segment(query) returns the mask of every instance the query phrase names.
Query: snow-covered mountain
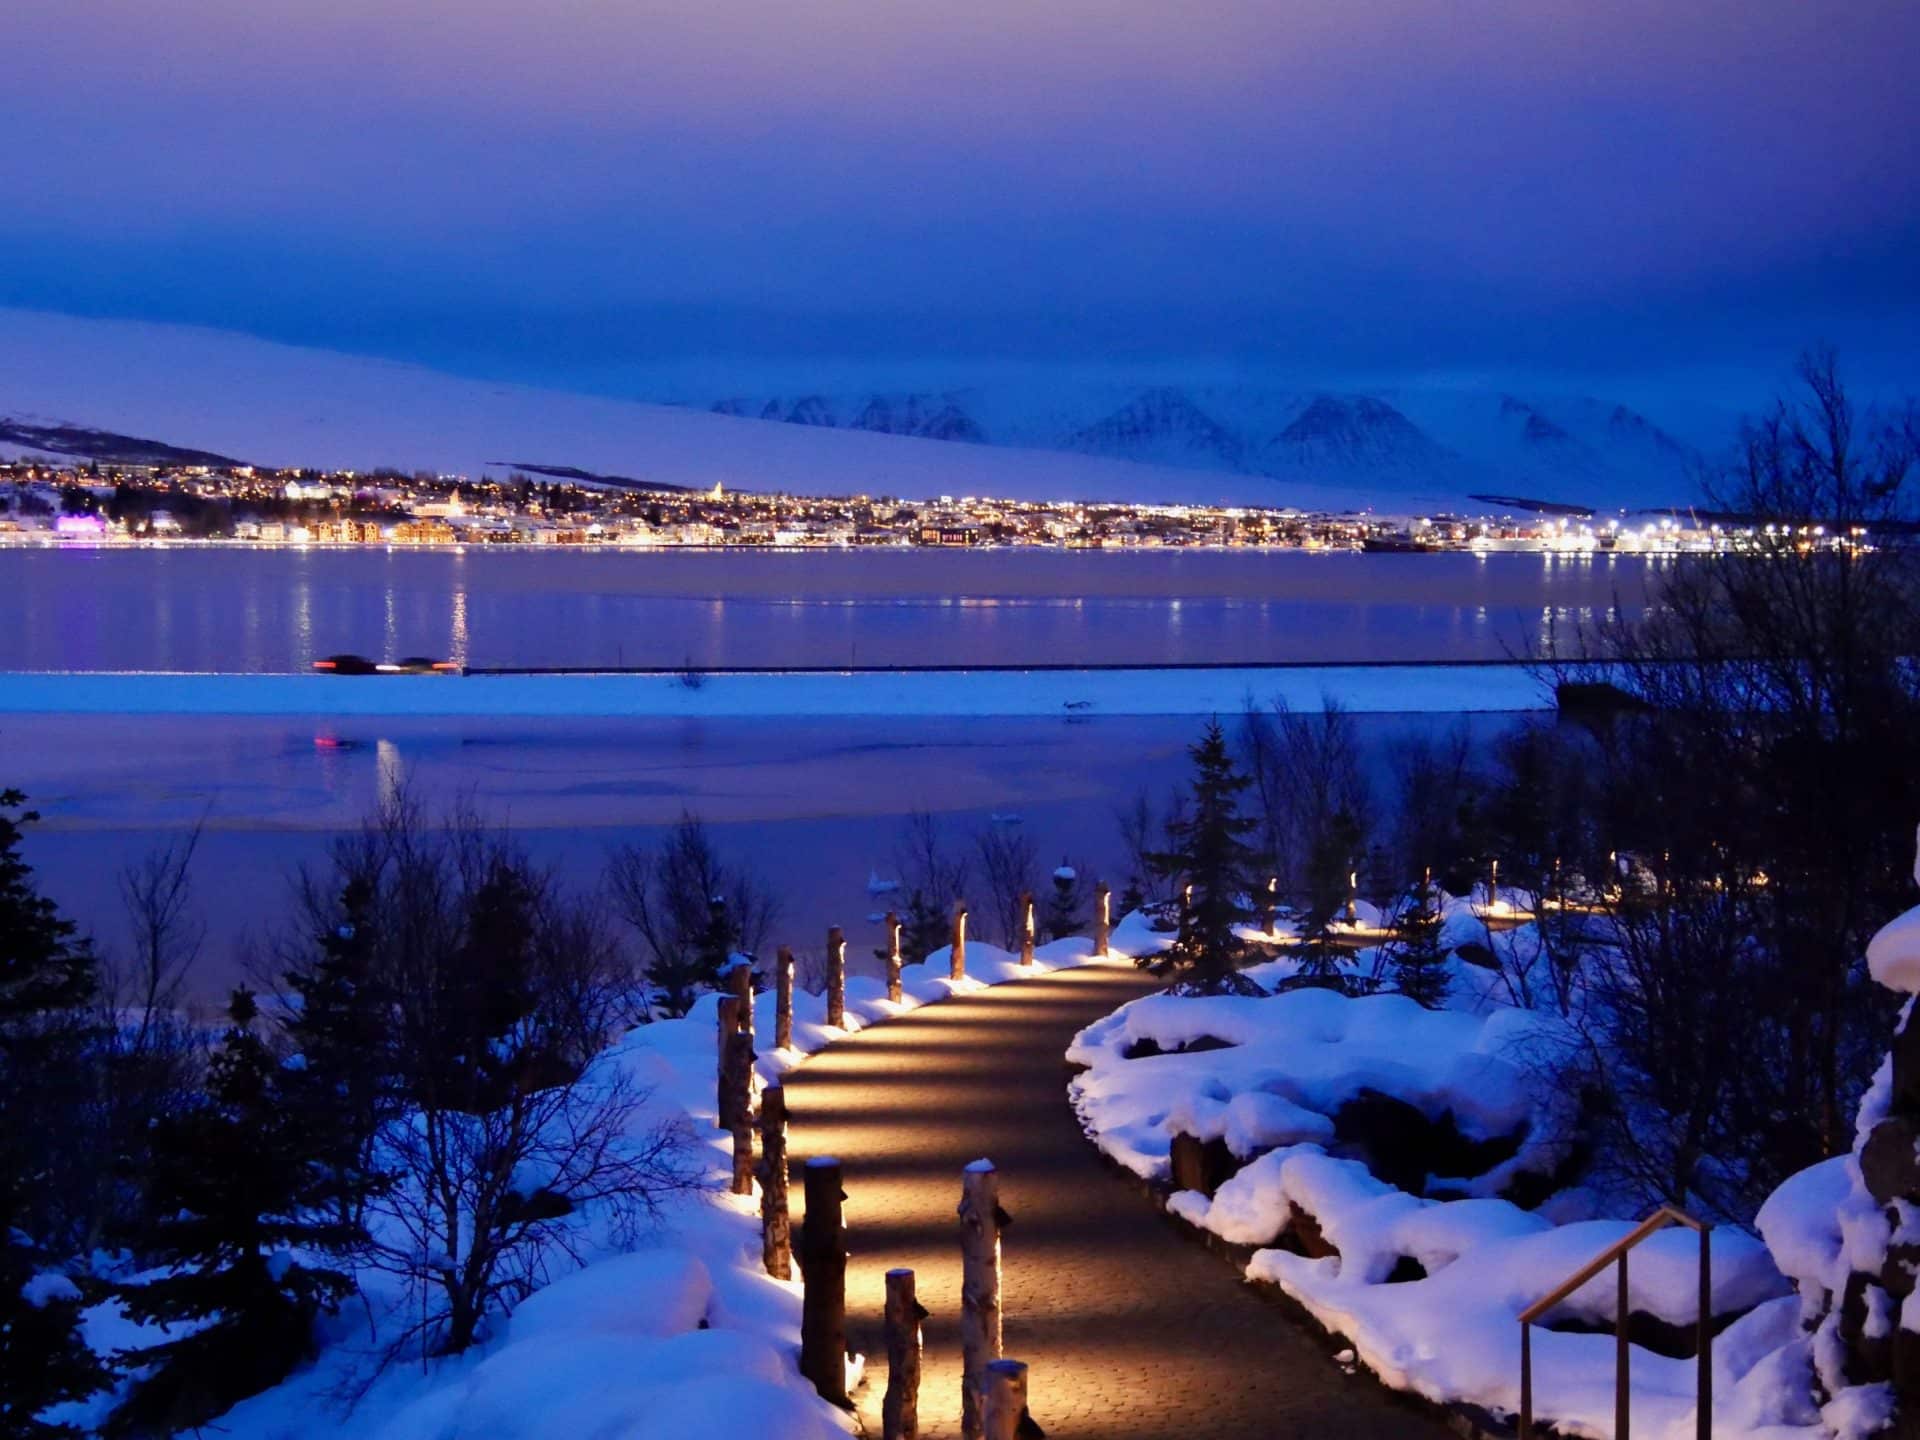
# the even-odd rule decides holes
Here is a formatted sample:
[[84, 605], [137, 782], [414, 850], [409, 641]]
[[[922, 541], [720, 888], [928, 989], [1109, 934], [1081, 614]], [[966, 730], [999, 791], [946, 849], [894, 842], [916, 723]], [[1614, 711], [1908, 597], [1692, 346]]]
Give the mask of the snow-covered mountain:
[[1004, 384], [953, 389], [740, 396], [696, 406], [652, 404], [459, 377], [414, 365], [276, 344], [228, 332], [0, 309], [0, 453], [186, 459], [197, 454], [262, 465], [489, 473], [515, 467], [632, 477], [651, 483], [750, 490], [1283, 505], [1405, 514], [1497, 508], [1471, 497], [1491, 494], [1611, 507], [1689, 500], [1692, 451], [1640, 414], [1600, 399], [1523, 396], [1462, 386], [1362, 392], [1240, 385]]
[[[231, 332], [0, 309], [0, 456], [183, 459], [196, 453], [264, 466], [421, 470], [474, 475], [517, 468], [626, 477], [683, 487], [926, 498], [940, 495], [1178, 503], [1264, 503], [1318, 510], [1373, 509], [1399, 515], [1470, 505], [1466, 493], [1432, 476], [1390, 491], [1312, 475], [1284, 482], [1224, 467], [1136, 463], [1120, 445], [1108, 456], [1006, 442], [1013, 429], [997, 409], [977, 413], [944, 396], [796, 397], [762, 421], [765, 400], [733, 415], [459, 377], [414, 365], [271, 343]], [[1053, 428], [1079, 428], [1131, 399], [1121, 393], [1077, 422], [1054, 415]], [[1024, 393], [1015, 397], [1026, 415], [1045, 414]]]
[[1620, 404], [1583, 396], [1520, 396], [1491, 387], [1439, 386], [1377, 391], [1294, 391], [1258, 386], [1096, 385], [1045, 386], [1043, 394], [1000, 385], [929, 391], [886, 391], [730, 397], [711, 405], [718, 413], [791, 423], [1074, 453], [1162, 466], [1351, 488], [1386, 497], [1417, 491], [1496, 494], [1606, 507], [1685, 502], [1694, 496], [1701, 455], [1648, 418]]

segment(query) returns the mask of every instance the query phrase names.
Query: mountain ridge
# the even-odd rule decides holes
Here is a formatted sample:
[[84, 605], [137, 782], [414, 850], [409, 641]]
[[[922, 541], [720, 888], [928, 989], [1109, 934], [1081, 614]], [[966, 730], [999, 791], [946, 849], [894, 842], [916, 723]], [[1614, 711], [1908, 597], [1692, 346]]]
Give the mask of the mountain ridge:
[[712, 403], [716, 413], [985, 445], [1062, 451], [1165, 467], [1402, 490], [1408, 483], [1528, 494], [1570, 503], [1655, 505], [1683, 501], [1695, 491], [1701, 454], [1625, 404], [1583, 396], [1529, 397], [1498, 389], [1290, 390], [1261, 386], [1179, 385], [1056, 387], [1037, 394], [994, 386], [736, 397]]

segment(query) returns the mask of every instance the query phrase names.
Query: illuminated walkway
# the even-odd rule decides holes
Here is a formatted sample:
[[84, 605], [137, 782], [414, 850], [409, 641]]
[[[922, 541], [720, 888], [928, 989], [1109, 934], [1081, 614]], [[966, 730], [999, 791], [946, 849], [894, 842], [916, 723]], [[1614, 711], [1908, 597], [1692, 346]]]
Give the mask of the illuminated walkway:
[[1021, 981], [936, 1004], [837, 1042], [788, 1077], [792, 1156], [835, 1155], [845, 1163], [850, 1252], [849, 1325], [853, 1347], [875, 1358], [864, 1412], [875, 1437], [886, 1369], [880, 1329], [885, 1269], [905, 1265], [916, 1270], [919, 1298], [929, 1310], [920, 1412], [923, 1436], [938, 1440], [959, 1435], [959, 1264], [957, 1206], [963, 1164], [987, 1155], [1000, 1169], [1002, 1204], [1015, 1218], [1003, 1242], [1005, 1351], [1031, 1364], [1032, 1414], [1051, 1439], [1311, 1440], [1426, 1440], [1446, 1433], [1360, 1378], [1344, 1375], [1318, 1344], [1240, 1282], [1229, 1264], [1171, 1228], [1134, 1186], [1108, 1169], [1081, 1132], [1066, 1098], [1064, 1051], [1076, 1030], [1151, 987], [1128, 962], [1112, 962]]

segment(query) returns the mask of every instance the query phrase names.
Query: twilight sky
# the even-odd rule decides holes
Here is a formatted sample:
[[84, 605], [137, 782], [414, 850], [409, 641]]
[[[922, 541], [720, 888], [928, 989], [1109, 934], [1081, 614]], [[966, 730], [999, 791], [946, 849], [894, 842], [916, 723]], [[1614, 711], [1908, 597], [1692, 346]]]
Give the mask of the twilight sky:
[[1797, 346], [1830, 338], [1864, 371], [1920, 380], [1920, 6], [1898, 0], [642, 0], [5, 0], [8, 75], [0, 97], [0, 304], [198, 322], [485, 373], [618, 390], [675, 370], [1006, 365], [1256, 369], [1321, 376], [1522, 371], [1618, 376], [1776, 369]]

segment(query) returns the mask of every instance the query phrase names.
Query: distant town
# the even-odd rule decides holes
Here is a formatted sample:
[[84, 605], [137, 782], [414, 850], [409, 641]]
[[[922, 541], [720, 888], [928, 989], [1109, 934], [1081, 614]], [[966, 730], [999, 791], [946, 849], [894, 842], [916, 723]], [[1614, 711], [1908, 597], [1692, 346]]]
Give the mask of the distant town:
[[511, 471], [502, 478], [377, 471], [268, 471], [242, 467], [121, 465], [20, 461], [0, 464], [0, 545], [213, 544], [308, 546], [427, 546], [516, 545], [594, 547], [749, 547], [791, 549], [884, 546], [1108, 548], [1261, 546], [1336, 550], [1679, 553], [1736, 547], [1743, 531], [1682, 514], [1598, 517], [1569, 507], [1538, 507], [1525, 514], [1395, 516], [1242, 506], [1158, 505], [949, 497], [928, 500], [682, 489], [564, 471]]

